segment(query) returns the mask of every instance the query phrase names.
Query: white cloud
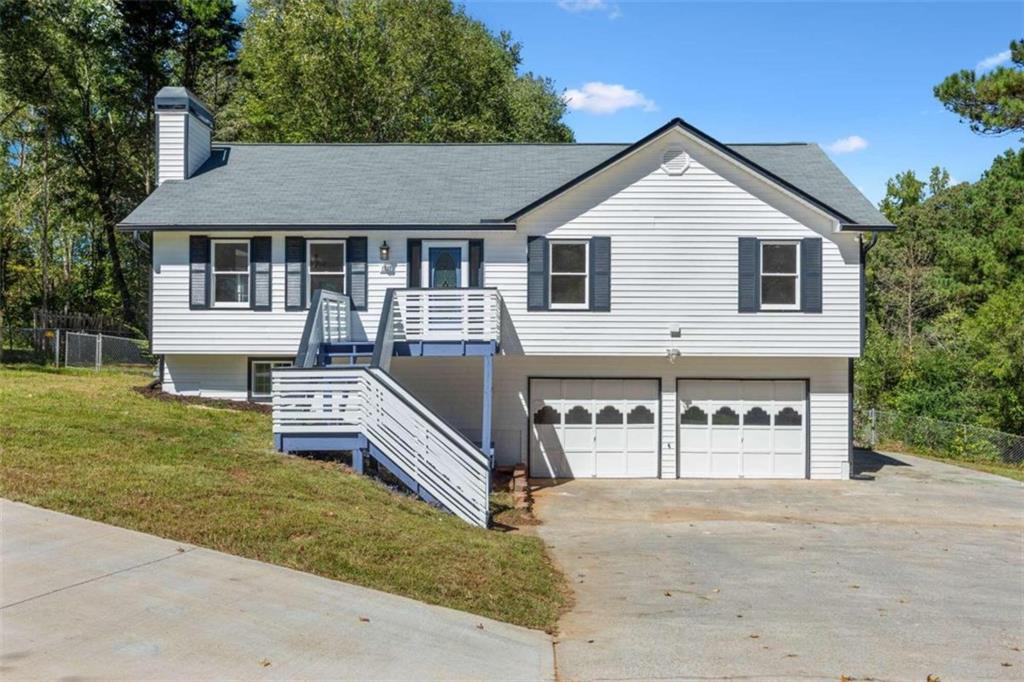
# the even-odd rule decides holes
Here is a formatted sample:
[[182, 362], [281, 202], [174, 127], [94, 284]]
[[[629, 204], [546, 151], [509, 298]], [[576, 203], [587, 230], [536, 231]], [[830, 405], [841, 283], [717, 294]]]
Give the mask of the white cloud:
[[850, 136], [838, 139], [826, 146], [827, 151], [837, 154], [849, 153], [859, 151], [868, 147], [868, 141], [859, 135], [852, 135]]
[[976, 66], [976, 72], [982, 72], [987, 71], [1004, 64], [1010, 61], [1011, 57], [1011, 50], [1007, 50], [1002, 52], [989, 56], [980, 61]]
[[571, 88], [566, 91], [563, 97], [569, 109], [575, 111], [582, 111], [593, 114], [602, 115], [612, 114], [622, 109], [639, 108], [648, 112], [658, 110], [655, 102], [644, 96], [641, 92], [626, 87], [620, 84], [608, 84], [597, 81], [585, 83], [580, 89]]
[[561, 9], [571, 13], [595, 12], [606, 13], [609, 19], [616, 19], [622, 16], [622, 13], [618, 3], [613, 2], [609, 3], [604, 0], [557, 0], [557, 6]]

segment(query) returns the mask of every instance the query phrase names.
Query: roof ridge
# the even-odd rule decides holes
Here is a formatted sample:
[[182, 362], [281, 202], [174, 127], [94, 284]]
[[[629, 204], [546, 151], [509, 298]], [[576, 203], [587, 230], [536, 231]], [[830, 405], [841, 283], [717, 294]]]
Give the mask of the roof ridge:
[[597, 146], [627, 146], [632, 143], [620, 142], [574, 142], [570, 143], [548, 142], [425, 142], [344, 142], [322, 143], [301, 142], [295, 143], [261, 142], [244, 142], [213, 140], [210, 145], [233, 146], [272, 147], [398, 147], [459, 147], [489, 146], [522, 147], [532, 146], [539, 147], [574, 147]]
[[814, 142], [807, 142], [794, 141], [790, 142], [733, 142], [723, 143], [727, 146], [807, 146], [818, 145]]

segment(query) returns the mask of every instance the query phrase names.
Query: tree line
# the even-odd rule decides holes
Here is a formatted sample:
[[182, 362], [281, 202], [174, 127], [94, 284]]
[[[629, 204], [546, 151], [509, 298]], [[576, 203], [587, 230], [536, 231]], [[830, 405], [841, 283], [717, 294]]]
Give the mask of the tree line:
[[[219, 140], [294, 142], [568, 142], [574, 138], [564, 120], [565, 104], [549, 79], [521, 71], [521, 46], [506, 33], [494, 33], [449, 0], [347, 0], [253, 0], [245, 24], [237, 22], [232, 0], [0, 0], [0, 145], [6, 156], [0, 175], [0, 323], [27, 327], [33, 307], [58, 312], [112, 315], [141, 333], [146, 327], [149, 263], [147, 238], [118, 233], [114, 226], [154, 188], [154, 96], [164, 85], [183, 85], [194, 91], [216, 115]], [[859, 403], [1024, 433], [1024, 151], [1001, 154], [978, 182], [951, 185], [948, 172], [938, 168], [925, 180], [908, 171], [891, 179], [881, 208], [899, 229], [881, 239], [868, 261], [868, 345], [857, 371]], [[935, 96], [980, 135], [1024, 134], [1024, 41], [1013, 41], [1010, 64], [980, 75], [969, 69], [953, 74], [935, 87]]]
[[[963, 423], [985, 426], [1024, 436], [1024, 151], [1017, 147], [997, 157], [977, 182], [951, 184], [949, 172], [937, 166], [925, 180], [909, 170], [890, 179], [880, 208], [898, 229], [884, 236], [867, 256], [867, 338], [864, 356], [857, 364], [857, 401], [862, 404]], [[980, 135], [1024, 135], [1024, 41], [1011, 42], [1011, 63], [980, 76], [969, 69], [951, 75], [935, 88], [936, 97]]]
[[506, 33], [495, 34], [448, 0], [356, 0], [349, 2], [254, 0], [244, 24], [237, 22], [232, 0], [0, 0], [0, 146], [7, 154], [0, 169], [0, 311], [7, 326], [27, 326], [32, 308], [79, 313], [112, 313], [140, 332], [146, 328], [149, 261], [147, 238], [117, 233], [116, 226], [154, 187], [154, 96], [164, 85], [184, 85], [195, 92], [217, 116], [217, 140], [308, 142], [572, 141], [572, 133], [562, 120], [566, 106], [549, 79], [521, 72], [520, 46]]

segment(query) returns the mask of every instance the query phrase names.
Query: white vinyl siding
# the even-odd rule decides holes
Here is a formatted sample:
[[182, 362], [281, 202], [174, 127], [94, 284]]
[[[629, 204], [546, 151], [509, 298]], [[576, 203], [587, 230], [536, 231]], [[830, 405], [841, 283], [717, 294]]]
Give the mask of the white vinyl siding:
[[[569, 378], [645, 378], [661, 380], [660, 422], [661, 478], [677, 477], [676, 429], [677, 423], [677, 380], [686, 378], [807, 379], [810, 383], [809, 410], [810, 475], [812, 479], [839, 479], [848, 477], [848, 409], [847, 360], [843, 358], [684, 358], [672, 363], [662, 358], [613, 357], [499, 356], [494, 360], [493, 431], [496, 460], [500, 466], [525, 462], [529, 439], [528, 383], [530, 377]], [[395, 357], [390, 368], [395, 377], [425, 404], [473, 440], [479, 441], [482, 398], [482, 362], [480, 358], [417, 358]]]
[[211, 129], [194, 116], [189, 115], [188, 120], [188, 174], [189, 178], [200, 168], [210, 156], [211, 150]]
[[[471, 236], [485, 239], [485, 282], [501, 291], [514, 331], [504, 340], [505, 352], [550, 355], [622, 355], [663, 357], [670, 348], [686, 356], [857, 357], [860, 349], [860, 271], [857, 238], [848, 234], [831, 234], [820, 216], [774, 198], [789, 214], [765, 203], [774, 192], [723, 166], [713, 171], [709, 160], [690, 150], [691, 163], [683, 175], [668, 175], [660, 168], [663, 148], [655, 144], [521, 220], [515, 231], [483, 230]], [[273, 306], [271, 311], [188, 310], [188, 232], [159, 232], [154, 235], [154, 353], [228, 353], [270, 355], [295, 353], [305, 319], [306, 311], [284, 311], [284, 232], [244, 232], [208, 235], [214, 237], [273, 236]], [[814, 314], [784, 311], [761, 315], [737, 313], [738, 237], [788, 241], [822, 235], [823, 312]], [[556, 239], [584, 240], [601, 235], [611, 237], [611, 312], [577, 310], [532, 312], [526, 310], [526, 238], [537, 233]], [[352, 312], [355, 340], [373, 340], [386, 289], [406, 286], [407, 238], [465, 241], [466, 232], [390, 231], [386, 232], [294, 231], [287, 233], [313, 238], [368, 237], [368, 310]], [[379, 258], [379, 247], [386, 238], [392, 250], [386, 268]]]
[[161, 112], [157, 113], [158, 149], [157, 154], [158, 184], [168, 180], [181, 180], [192, 176], [211, 155], [211, 129], [194, 116], [182, 112]]
[[185, 129], [187, 118], [186, 113], [158, 113], [157, 118], [158, 150], [157, 154], [158, 184], [168, 180], [182, 180], [185, 176]]

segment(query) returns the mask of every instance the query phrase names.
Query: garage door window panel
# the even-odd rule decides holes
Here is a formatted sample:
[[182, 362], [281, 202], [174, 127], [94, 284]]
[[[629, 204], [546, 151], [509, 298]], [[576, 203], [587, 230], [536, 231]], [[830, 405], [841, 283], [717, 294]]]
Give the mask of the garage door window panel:
[[722, 406], [714, 414], [712, 418], [712, 424], [722, 426], [739, 426], [739, 416], [734, 410], [726, 406]]
[[785, 407], [778, 412], [775, 417], [775, 422], [776, 426], [802, 426], [802, 417], [798, 411], [791, 407]]
[[581, 406], [577, 405], [568, 410], [565, 417], [565, 425], [588, 425], [592, 423], [592, 415], [587, 409]]
[[596, 423], [599, 425], [619, 425], [623, 424], [623, 414], [613, 406], [608, 405], [600, 409], [596, 417]]
[[655, 423], [654, 413], [643, 405], [638, 405], [631, 410], [627, 417], [627, 423], [631, 425], [651, 424]]
[[534, 419], [534, 424], [545, 425], [556, 425], [561, 423], [561, 416], [557, 409], [549, 405], [545, 405], [535, 412]]

